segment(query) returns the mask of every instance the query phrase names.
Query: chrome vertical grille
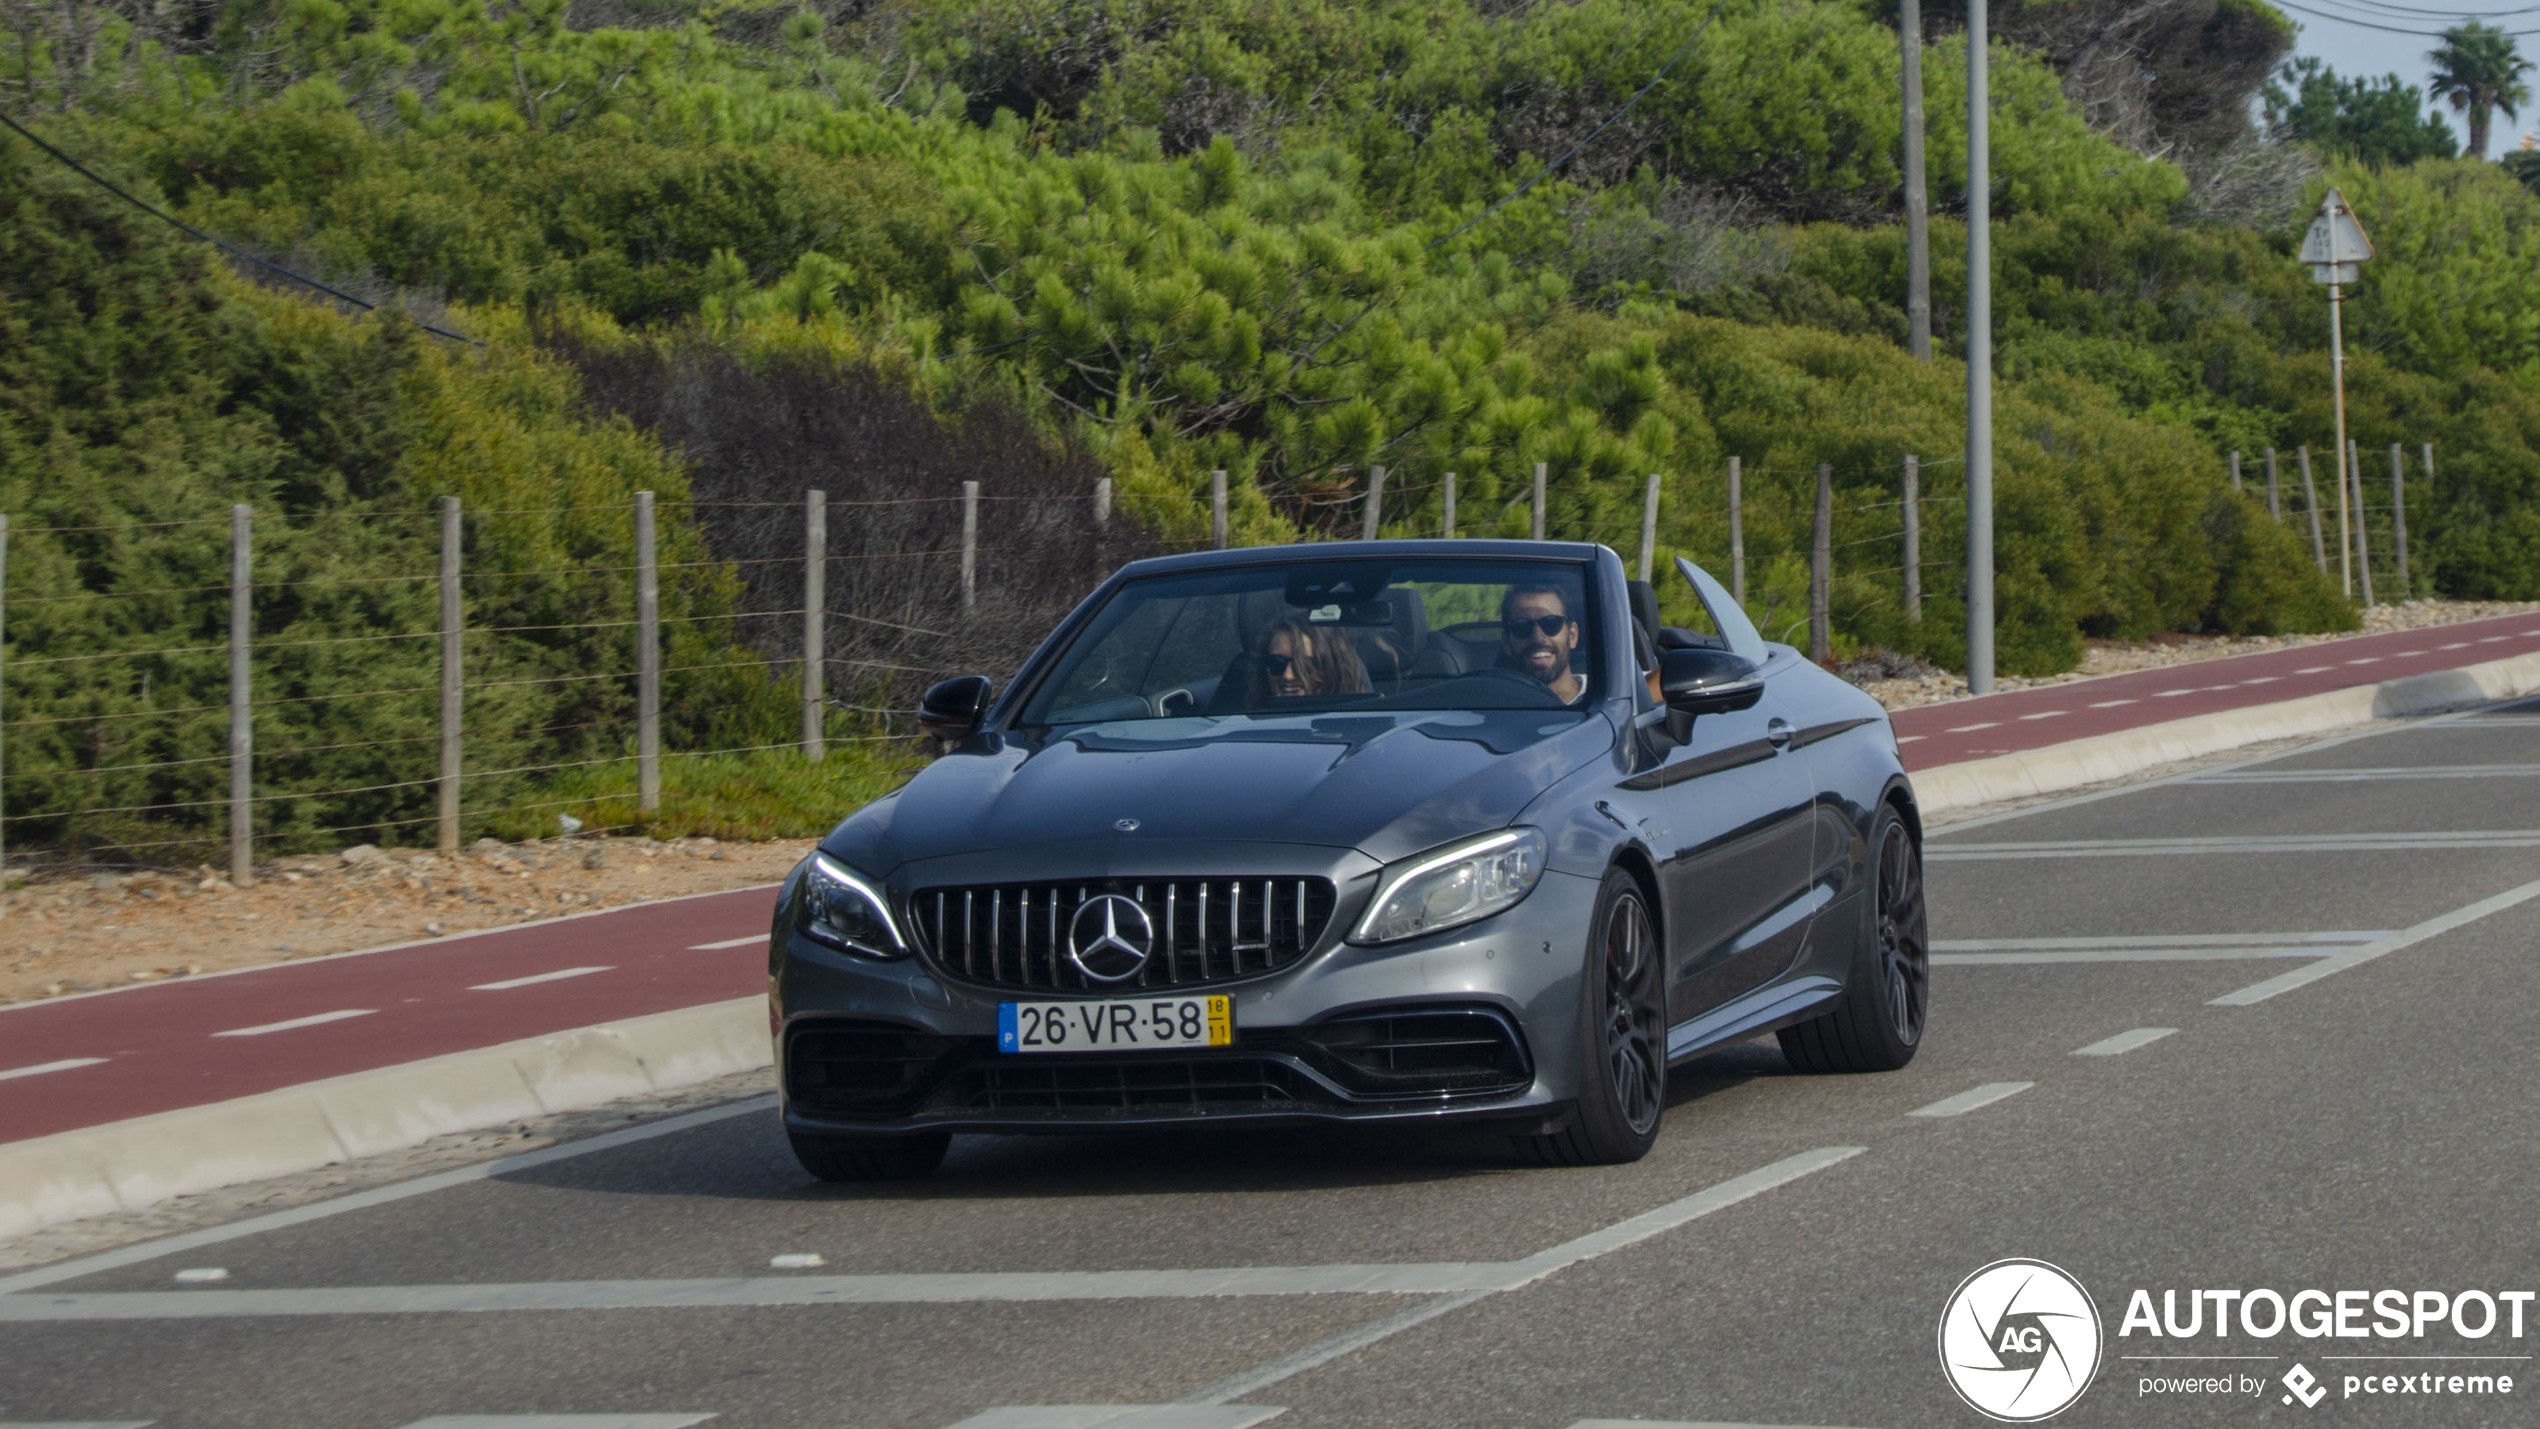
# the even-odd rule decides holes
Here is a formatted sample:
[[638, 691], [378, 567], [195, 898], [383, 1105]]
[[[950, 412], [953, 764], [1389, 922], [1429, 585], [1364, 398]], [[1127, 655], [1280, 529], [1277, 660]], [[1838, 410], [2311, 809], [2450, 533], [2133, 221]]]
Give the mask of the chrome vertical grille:
[[[1331, 882], [1318, 876], [1053, 882], [925, 889], [911, 895], [910, 908], [921, 948], [943, 971], [962, 980], [1027, 991], [1118, 993], [1208, 985], [1272, 973], [1300, 961], [1323, 933], [1336, 897]], [[1147, 963], [1136, 976], [1109, 985], [1087, 978], [1069, 958], [1067, 940], [1074, 913], [1086, 900], [1108, 893], [1130, 897], [1146, 912], [1154, 933]]]

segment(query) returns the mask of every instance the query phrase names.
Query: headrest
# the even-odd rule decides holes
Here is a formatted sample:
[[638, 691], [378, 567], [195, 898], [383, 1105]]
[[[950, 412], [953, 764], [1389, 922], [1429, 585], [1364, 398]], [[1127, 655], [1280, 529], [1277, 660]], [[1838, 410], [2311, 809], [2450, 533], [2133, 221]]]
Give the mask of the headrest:
[[1656, 632], [1662, 627], [1656, 590], [1649, 581], [1633, 580], [1627, 583], [1631, 615], [1643, 634], [1655, 640]]
[[1377, 599], [1391, 608], [1388, 623], [1368, 625], [1353, 624], [1349, 629], [1371, 680], [1399, 683], [1408, 667], [1420, 658], [1429, 637], [1424, 598], [1415, 588], [1390, 587]]

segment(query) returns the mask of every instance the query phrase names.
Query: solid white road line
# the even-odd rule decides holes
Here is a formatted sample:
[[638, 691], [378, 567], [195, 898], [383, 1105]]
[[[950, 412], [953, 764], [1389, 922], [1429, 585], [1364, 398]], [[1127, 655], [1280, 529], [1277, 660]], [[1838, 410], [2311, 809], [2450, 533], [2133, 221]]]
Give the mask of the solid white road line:
[[99, 1057], [65, 1059], [0, 1071], [0, 1080], [5, 1080], [38, 1075], [102, 1064], [110, 1059]]
[[1568, 1429], [1818, 1429], [1818, 1426], [1776, 1426], [1715, 1421], [1660, 1421], [1609, 1419], [1580, 1420]]
[[2395, 833], [2359, 833], [2040, 841], [2011, 843], [1937, 843], [1926, 848], [1926, 861], [1961, 861], [2218, 854], [2280, 854], [2318, 852], [2398, 852], [2540, 847], [2540, 830], [2512, 829]]
[[2414, 925], [2384, 938], [2332, 956], [2211, 1000], [2209, 1006], [2248, 1006], [2381, 957], [2540, 897], [2540, 879]]
[[226, 1280], [230, 1273], [225, 1267], [195, 1267], [182, 1269], [175, 1272], [173, 1278], [176, 1283], [185, 1284], [213, 1283]]
[[2116, 1056], [2135, 1050], [2174, 1034], [2179, 1029], [2160, 1027], [2139, 1027], [2110, 1037], [2075, 1050], [2072, 1055], [2096, 1057]]
[[773, 1110], [778, 1098], [768, 1093], [581, 1140], [203, 1229], [145, 1241], [0, 1278], [0, 1297], [293, 1226], [300, 1225], [683, 1132], [722, 1121]]
[[2313, 783], [2540, 776], [2540, 763], [2386, 766], [2343, 768], [2246, 769], [2196, 776], [2180, 782], [2189, 784], [2246, 783]]
[[0, 1429], [146, 1429], [156, 1421], [149, 1420], [130, 1420], [126, 1421], [44, 1421], [38, 1422], [0, 1421]]
[[769, 935], [763, 931], [748, 936], [694, 945], [690, 945], [686, 950], [695, 951], [722, 950], [754, 944], [762, 944], [768, 941]]
[[949, 1429], [1249, 1429], [1287, 1412], [1283, 1406], [1231, 1405], [1054, 1405], [998, 1407], [960, 1421]]
[[243, 1037], [263, 1035], [325, 1024], [373, 1014], [375, 1009], [345, 1009], [245, 1028], [225, 1030], [210, 1035], [218, 1037]]
[[1954, 733], [1973, 732], [1998, 727], [2000, 722], [1988, 721], [1975, 723], [1965, 726], [1949, 728], [1943, 732]]
[[1907, 1113], [1910, 1117], [1939, 1118], [1959, 1116], [2030, 1089], [2035, 1083], [2028, 1081], [1986, 1083]]
[[620, 1414], [442, 1415], [414, 1421], [402, 1429], [686, 1429], [718, 1417], [714, 1413], [700, 1414]]
[[2333, 931], [2212, 934], [2136, 935], [1934, 940], [1934, 951], [1963, 952], [1992, 950], [2095, 949], [2124, 948], [2269, 947], [2303, 944], [2360, 944], [2391, 936], [2391, 930], [2337, 930]]
[[1862, 1148], [1836, 1146], [1795, 1156], [1520, 1260], [1512, 1262], [1360, 1264], [1182, 1270], [940, 1273], [465, 1284], [220, 1291], [116, 1292], [35, 1296], [0, 1294], [0, 1323], [493, 1311], [1046, 1301], [1340, 1294], [1458, 1295], [1513, 1290], [1583, 1261], [1630, 1245], [1861, 1153]]
[[1987, 952], [1931, 955], [1929, 961], [1936, 966], [2040, 966], [2129, 963], [2218, 962], [2283, 959], [2318, 959], [2332, 955], [2333, 949], [2314, 946], [2254, 948], [2124, 948]]
[[579, 977], [613, 970], [613, 965], [575, 967], [484, 984], [470, 986], [468, 990], [481, 991], [507, 990]]
[[1185, 1404], [1225, 1404], [1346, 1356], [1409, 1329], [1584, 1260], [1616, 1250], [1723, 1209], [1861, 1154], [1863, 1147], [1828, 1147], [1801, 1153], [1691, 1195], [1599, 1232], [1592, 1233], [1513, 1265], [1542, 1267], [1516, 1284], [1445, 1295], [1334, 1336], [1266, 1365], [1216, 1382], [1176, 1401]]

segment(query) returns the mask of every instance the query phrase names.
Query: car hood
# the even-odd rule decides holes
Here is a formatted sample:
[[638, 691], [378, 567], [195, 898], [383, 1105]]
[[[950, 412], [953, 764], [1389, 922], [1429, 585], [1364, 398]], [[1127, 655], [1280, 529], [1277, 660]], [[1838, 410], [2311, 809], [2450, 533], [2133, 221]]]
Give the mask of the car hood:
[[1034, 734], [984, 736], [934, 762], [894, 796], [849, 819], [824, 844], [832, 854], [880, 873], [912, 860], [1052, 843], [1247, 841], [1351, 847], [1383, 862], [1508, 823], [1551, 783], [1612, 749], [1613, 728], [1599, 712], [1525, 710], [1333, 714], [1270, 719], [1242, 716], [1123, 721]]

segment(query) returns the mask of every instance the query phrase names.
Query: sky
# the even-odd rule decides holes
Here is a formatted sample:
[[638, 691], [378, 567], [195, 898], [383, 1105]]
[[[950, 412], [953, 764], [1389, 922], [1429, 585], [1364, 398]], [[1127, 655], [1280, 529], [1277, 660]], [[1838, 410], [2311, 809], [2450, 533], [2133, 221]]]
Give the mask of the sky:
[[[2325, 12], [2346, 12], [2373, 24], [2434, 33], [2462, 20], [2476, 18], [2511, 31], [2540, 30], [2540, 4], [2524, 4], [2516, 11], [2513, 0], [2489, 0], [2479, 8], [2455, 12], [2436, 11], [2426, 0], [2299, 0], [2301, 11], [2285, 6], [2285, 13], [2301, 26], [2294, 53], [2319, 58], [2341, 75], [2377, 77], [2395, 72], [2403, 82], [2423, 88], [2432, 67], [2426, 55], [2441, 42], [2431, 35], [2392, 33], [2358, 23], [2321, 18]], [[2494, 116], [2490, 159], [2518, 147], [2523, 134], [2540, 130], [2540, 100], [2521, 106], [2520, 120]], [[2533, 88], [2540, 93], [2540, 33], [2517, 38], [2523, 55], [2534, 60]], [[2443, 115], [2466, 146], [2466, 116], [2429, 100], [2428, 110]]]

